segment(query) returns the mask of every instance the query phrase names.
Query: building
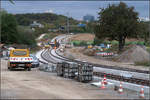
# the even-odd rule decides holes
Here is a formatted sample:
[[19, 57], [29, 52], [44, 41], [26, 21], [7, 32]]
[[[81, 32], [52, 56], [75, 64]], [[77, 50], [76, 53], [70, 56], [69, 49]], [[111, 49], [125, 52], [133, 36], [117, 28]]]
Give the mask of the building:
[[32, 28], [39, 27], [39, 28], [43, 28], [44, 26], [42, 24], [38, 23], [35, 21], [34, 20], [32, 24], [30, 24], [31, 29]]
[[150, 21], [150, 19], [148, 17], [144, 18], [145, 17], [141, 17], [140, 16], [139, 21], [143, 21], [146, 22]]
[[83, 20], [87, 22], [90, 22], [95, 20], [94, 16], [88, 14], [85, 16], [83, 16]]
[[81, 27], [85, 27], [87, 25], [80, 23], [76, 26]]

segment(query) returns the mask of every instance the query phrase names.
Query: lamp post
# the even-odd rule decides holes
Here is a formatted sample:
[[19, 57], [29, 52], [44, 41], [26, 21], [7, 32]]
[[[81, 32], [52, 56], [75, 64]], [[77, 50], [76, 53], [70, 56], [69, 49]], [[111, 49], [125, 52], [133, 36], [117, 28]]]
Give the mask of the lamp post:
[[67, 12], [67, 32], [69, 35], [69, 12]]

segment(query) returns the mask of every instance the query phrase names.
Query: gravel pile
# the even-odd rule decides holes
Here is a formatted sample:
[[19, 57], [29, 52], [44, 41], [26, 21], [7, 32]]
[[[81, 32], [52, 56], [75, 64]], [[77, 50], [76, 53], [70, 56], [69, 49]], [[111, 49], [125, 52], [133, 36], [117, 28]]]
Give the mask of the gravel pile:
[[119, 58], [118, 61], [123, 62], [130, 62], [131, 63], [145, 61], [149, 61], [150, 59], [150, 55], [145, 49], [145, 48], [140, 46], [134, 45], [134, 46], [122, 53]]

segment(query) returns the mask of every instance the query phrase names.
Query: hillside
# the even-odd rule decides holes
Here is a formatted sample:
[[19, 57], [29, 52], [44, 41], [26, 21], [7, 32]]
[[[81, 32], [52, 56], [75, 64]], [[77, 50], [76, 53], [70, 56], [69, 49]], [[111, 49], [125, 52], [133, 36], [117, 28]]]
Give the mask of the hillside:
[[[33, 21], [36, 21], [44, 24], [45, 23], [53, 24], [58, 25], [66, 25], [66, 23], [67, 17], [62, 15], [60, 15], [49, 13], [27, 13], [25, 14], [15, 14], [16, 19], [19, 25], [23, 25], [26, 26], [30, 25]], [[79, 22], [73, 19], [74, 18], [69, 18], [70, 25], [71, 24], [76, 24]]]

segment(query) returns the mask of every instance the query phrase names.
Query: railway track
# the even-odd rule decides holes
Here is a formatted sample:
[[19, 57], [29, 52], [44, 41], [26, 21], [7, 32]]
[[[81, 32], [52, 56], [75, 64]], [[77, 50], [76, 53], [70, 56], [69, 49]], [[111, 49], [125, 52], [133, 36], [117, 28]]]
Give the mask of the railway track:
[[[43, 59], [48, 62], [53, 64], [57, 64], [58, 63], [54, 62], [54, 59], [48, 54], [48, 52], [49, 54], [48, 49], [44, 50], [41, 54], [42, 59]], [[53, 61], [52, 62], [52, 60], [53, 60]], [[43, 62], [42, 61], [42, 63], [43, 63]]]
[[[118, 67], [117, 65], [117, 67], [113, 66], [109, 66], [97, 64], [95, 64], [87, 62], [87, 63], [97, 67], [105, 68], [119, 70], [126, 71], [135, 72], [147, 74], [150, 74], [150, 71], [141, 70], [129, 68]], [[56, 51], [55, 52], [56, 54], [64, 59], [68, 60], [69, 61], [80, 63], [84, 63], [84, 62], [72, 59], [70, 59], [61, 55]]]
[[[102, 72], [93, 72], [93, 75], [96, 76], [100, 77], [104, 77], [105, 74], [107, 78], [110, 79], [121, 81], [126, 82], [137, 84], [146, 86], [150, 86], [150, 81], [149, 80], [134, 78], [128, 78], [118, 75], [111, 74], [107, 74]], [[79, 64], [84, 63], [86, 62], [77, 61], [71, 60], [73, 59], [63, 58], [64, 57], [59, 55], [57, 56], [56, 56], [50, 52], [53, 50], [51, 49], [48, 50], [44, 50], [46, 51], [42, 52], [41, 57], [45, 60], [51, 63], [56, 64], [57, 64], [56, 60], [53, 59], [53, 62], [52, 59], [51, 55], [52, 56], [63, 61], [70, 62], [75, 62]], [[59, 53], [55, 52], [56, 53], [58, 54]], [[47, 56], [48, 54], [49, 56]]]
[[150, 86], [150, 81], [148, 80], [141, 79], [135, 78], [128, 78], [121, 76], [112, 74], [108, 74], [100, 72], [93, 72], [93, 75], [96, 76], [100, 77], [104, 77], [104, 75], [106, 75], [108, 79], [116, 80], [125, 82], [137, 84], [146, 86]]

